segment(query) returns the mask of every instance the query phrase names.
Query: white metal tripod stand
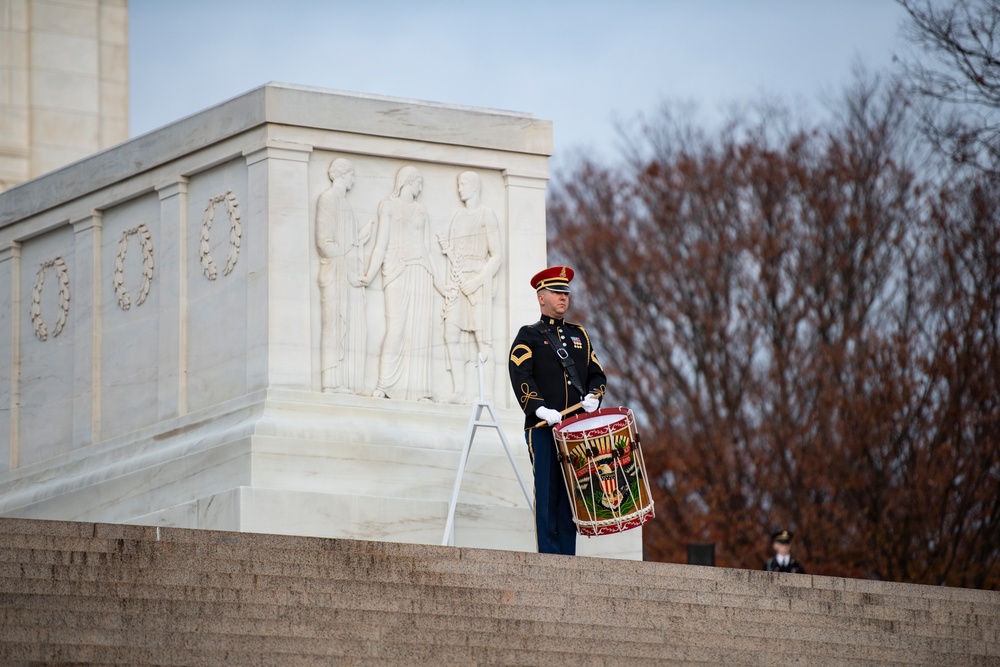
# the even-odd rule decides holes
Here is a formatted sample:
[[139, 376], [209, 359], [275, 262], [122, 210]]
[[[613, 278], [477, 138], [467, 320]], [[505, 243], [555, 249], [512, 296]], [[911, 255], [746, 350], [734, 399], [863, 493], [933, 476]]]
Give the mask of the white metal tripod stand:
[[[480, 427], [495, 428], [498, 434], [528, 503], [529, 509], [534, 510], [531, 494], [523, 478], [517, 465], [511, 448], [497, 418], [492, 402], [486, 400], [484, 392], [484, 372], [483, 365], [485, 360], [480, 353], [477, 358], [479, 389], [479, 399], [473, 405], [469, 424], [450, 503], [446, 525], [441, 545], [445, 546], [454, 545], [454, 531], [455, 513], [462, 479], [476, 431]], [[481, 418], [484, 408], [489, 414], [490, 420], [486, 421]]]

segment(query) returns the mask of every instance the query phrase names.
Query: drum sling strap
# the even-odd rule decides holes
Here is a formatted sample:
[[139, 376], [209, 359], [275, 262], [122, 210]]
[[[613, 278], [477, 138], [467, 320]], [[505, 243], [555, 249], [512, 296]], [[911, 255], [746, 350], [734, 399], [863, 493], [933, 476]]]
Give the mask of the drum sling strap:
[[564, 369], [571, 384], [579, 393], [582, 399], [587, 395], [579, 378], [575, 364], [568, 352], [559, 342], [554, 331], [543, 320], [539, 320], [537, 325], [539, 329], [546, 338], [559, 360]]

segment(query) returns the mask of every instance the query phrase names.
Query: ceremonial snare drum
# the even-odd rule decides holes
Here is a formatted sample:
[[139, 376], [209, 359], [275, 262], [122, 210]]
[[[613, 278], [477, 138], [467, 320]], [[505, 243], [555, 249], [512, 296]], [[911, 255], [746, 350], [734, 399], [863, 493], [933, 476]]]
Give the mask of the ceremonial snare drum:
[[578, 532], [583, 535], [600, 535], [616, 533], [640, 526], [653, 517], [653, 504], [647, 485], [647, 478], [632, 410], [622, 407], [601, 409], [565, 420], [553, 428], [553, 432]]

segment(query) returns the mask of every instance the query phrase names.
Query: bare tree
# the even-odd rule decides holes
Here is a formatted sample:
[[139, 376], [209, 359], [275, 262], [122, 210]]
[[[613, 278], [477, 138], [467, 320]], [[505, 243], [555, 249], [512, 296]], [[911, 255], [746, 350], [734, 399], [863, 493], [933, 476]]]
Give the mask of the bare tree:
[[998, 408], [1000, 276], [997, 188], [982, 176], [941, 189], [918, 183], [907, 162], [907, 99], [897, 88], [860, 80], [842, 100], [840, 119], [823, 128], [794, 129], [778, 106], [762, 106], [754, 119], [736, 119], [715, 135], [668, 107], [636, 139], [632, 160], [618, 167], [586, 161], [555, 183], [549, 208], [554, 256], [577, 267], [584, 286], [575, 305], [603, 343], [612, 399], [636, 410], [654, 491], [657, 518], [643, 530], [649, 559], [683, 562], [687, 543], [714, 542], [721, 565], [759, 569], [765, 560], [769, 532], [783, 526], [797, 531], [796, 554], [815, 573], [997, 588], [1000, 549]]
[[1000, 400], [1000, 180], [976, 174], [942, 191], [933, 201], [928, 218], [926, 271], [931, 317], [927, 318], [929, 339], [933, 342], [924, 371], [935, 400], [927, 401], [920, 437], [928, 442], [921, 465], [937, 473], [927, 476], [928, 484], [916, 488], [915, 506], [923, 509], [921, 519], [945, 527], [929, 544], [928, 551], [913, 559], [927, 581], [965, 586], [997, 588], [1000, 581]]
[[957, 163], [973, 165], [995, 174], [1000, 174], [1000, 3], [996, 0], [951, 0], [944, 2], [929, 0], [897, 0], [910, 16], [905, 32], [917, 49], [915, 54], [902, 62], [927, 135], [933, 144]]

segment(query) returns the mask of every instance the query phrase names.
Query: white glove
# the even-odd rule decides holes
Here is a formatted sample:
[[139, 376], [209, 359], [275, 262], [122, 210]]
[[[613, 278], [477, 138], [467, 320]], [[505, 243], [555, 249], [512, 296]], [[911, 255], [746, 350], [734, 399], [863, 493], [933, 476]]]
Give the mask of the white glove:
[[600, 406], [600, 401], [598, 397], [591, 393], [586, 396], [581, 402], [583, 410], [588, 413], [594, 412]]
[[559, 411], [541, 406], [536, 411], [536, 415], [541, 419], [546, 421], [549, 426], [551, 426], [561, 422], [562, 416]]

